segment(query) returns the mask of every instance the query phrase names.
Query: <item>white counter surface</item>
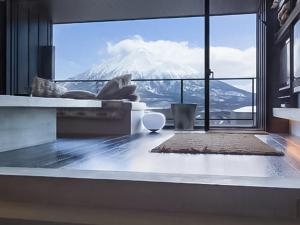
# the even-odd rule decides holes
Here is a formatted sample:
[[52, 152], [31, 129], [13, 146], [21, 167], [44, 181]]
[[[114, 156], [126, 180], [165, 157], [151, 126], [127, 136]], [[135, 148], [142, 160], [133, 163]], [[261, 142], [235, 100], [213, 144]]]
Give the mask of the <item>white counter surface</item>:
[[284, 119], [292, 120], [296, 121], [300, 121], [300, 108], [273, 108], [273, 116], [276, 117]]
[[102, 106], [102, 102], [99, 100], [79, 100], [75, 99], [57, 98], [50, 98], [36, 97], [18, 96], [0, 95], [0, 108], [3, 107], [26, 107], [47, 108], [97, 108]]

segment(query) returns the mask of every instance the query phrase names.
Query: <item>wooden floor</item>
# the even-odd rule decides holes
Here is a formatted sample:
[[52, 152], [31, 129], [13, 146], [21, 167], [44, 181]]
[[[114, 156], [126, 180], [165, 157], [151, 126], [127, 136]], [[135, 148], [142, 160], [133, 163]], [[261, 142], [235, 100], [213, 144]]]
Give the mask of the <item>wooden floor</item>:
[[61, 168], [83, 170], [122, 171], [144, 172], [167, 173], [213, 175], [244, 176], [267, 177], [300, 177], [300, 145], [296, 142], [291, 142], [276, 135], [258, 135], [259, 138], [279, 150], [285, 152], [285, 156], [259, 156], [204, 154], [195, 155], [183, 154], [168, 154], [150, 153], [151, 149], [157, 146], [172, 136], [174, 132], [169, 130], [165, 130], [160, 133], [156, 134], [145, 133], [140, 135], [119, 137], [87, 139], [60, 139], [55, 142], [38, 146], [0, 153], [0, 167], [52, 168]]

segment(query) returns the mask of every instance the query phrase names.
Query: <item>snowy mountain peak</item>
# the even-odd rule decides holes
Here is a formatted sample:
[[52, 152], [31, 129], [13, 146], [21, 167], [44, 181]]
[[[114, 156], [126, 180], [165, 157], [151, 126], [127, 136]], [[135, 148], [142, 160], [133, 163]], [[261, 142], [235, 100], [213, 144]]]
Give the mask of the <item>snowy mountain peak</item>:
[[[173, 45], [168, 41], [146, 42], [139, 37], [135, 37], [135, 39], [124, 40], [114, 45], [108, 43], [107, 52], [109, 54], [107, 59], [103, 60], [99, 65], [95, 65], [85, 73], [75, 76], [75, 78], [82, 79], [111, 79], [112, 77], [124, 74], [131, 73], [135, 79], [142, 78], [150, 79], [153, 78], [168, 78], [197, 77], [201, 74], [203, 74], [201, 63], [192, 63], [188, 60], [183, 60], [179, 63], [178, 57], [182, 57], [177, 54], [178, 50], [172, 49]], [[186, 48], [186, 43], [182, 42], [183, 43], [177, 43], [177, 48]], [[159, 50], [159, 46], [163, 48]]]

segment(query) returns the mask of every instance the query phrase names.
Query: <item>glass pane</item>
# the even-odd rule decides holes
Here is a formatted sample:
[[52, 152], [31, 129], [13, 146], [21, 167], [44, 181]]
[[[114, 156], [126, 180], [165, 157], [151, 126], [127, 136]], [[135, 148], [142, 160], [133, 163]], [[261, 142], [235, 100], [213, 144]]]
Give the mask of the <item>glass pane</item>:
[[204, 88], [204, 80], [202, 79], [200, 80], [185, 80], [183, 83], [183, 103], [193, 104], [197, 104], [196, 116], [195, 120], [196, 118], [195, 124], [198, 126], [203, 126], [204, 124], [204, 120], [205, 116], [204, 113], [205, 109], [204, 102], [205, 97]]
[[211, 47], [210, 45], [211, 52], [210, 59], [211, 65], [211, 69], [214, 73], [211, 78], [210, 87], [210, 126], [249, 127], [255, 126], [256, 122], [256, 110], [255, 106], [256, 92], [256, 14], [246, 14], [244, 15], [211, 16], [211, 30], [210, 37]]
[[172, 102], [173, 103], [179, 103], [180, 101], [180, 81], [176, 81], [163, 80], [159, 81], [135, 81], [131, 83], [138, 85], [137, 86], [137, 93], [140, 97], [142, 102], [148, 103], [147, 104], [147, 106], [152, 108], [156, 108], [169, 109]]
[[171, 103], [179, 103], [181, 100], [180, 86], [181, 82], [177, 80], [173, 81], [167, 80], [160, 80], [158, 81], [133, 81], [132, 83], [137, 85], [137, 93], [140, 97], [140, 101], [146, 103], [150, 111], [158, 112], [163, 113], [166, 117], [167, 122], [165, 123], [168, 125], [173, 125], [173, 116], [171, 110]]
[[255, 120], [220, 120], [210, 120], [210, 125], [212, 128], [215, 127], [222, 127], [239, 128], [250, 128], [255, 126]]
[[211, 80], [210, 85], [210, 117], [212, 126], [240, 126], [245, 125], [249, 126], [249, 124], [252, 126], [255, 119], [255, 114], [256, 110], [255, 103], [255, 79], [243, 79], [225, 80], [219, 79], [217, 80]]
[[214, 71], [214, 78], [235, 77], [256, 77], [256, 14], [243, 14], [241, 15], [235, 15], [213, 16], [210, 19], [211, 24], [210, 37], [210, 56], [211, 70]]

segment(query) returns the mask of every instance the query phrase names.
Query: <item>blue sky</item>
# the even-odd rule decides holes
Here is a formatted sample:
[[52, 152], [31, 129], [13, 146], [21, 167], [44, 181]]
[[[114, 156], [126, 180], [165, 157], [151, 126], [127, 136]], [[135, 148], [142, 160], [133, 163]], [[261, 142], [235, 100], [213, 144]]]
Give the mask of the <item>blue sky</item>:
[[[116, 43], [122, 40], [138, 35], [142, 37], [146, 41], [166, 40], [178, 42], [187, 41], [191, 47], [203, 47], [204, 43], [204, 21], [203, 17], [193, 17], [189, 18], [162, 19], [142, 20], [86, 23], [54, 25], [54, 44], [56, 47], [56, 79], [64, 79], [70, 76], [76, 75], [89, 69], [92, 65], [100, 63], [103, 58], [107, 57], [106, 52], [107, 42]], [[255, 47], [256, 15], [241, 15], [237, 16], [223, 16], [211, 17], [211, 45], [214, 46], [237, 48], [243, 50], [251, 47]]]

